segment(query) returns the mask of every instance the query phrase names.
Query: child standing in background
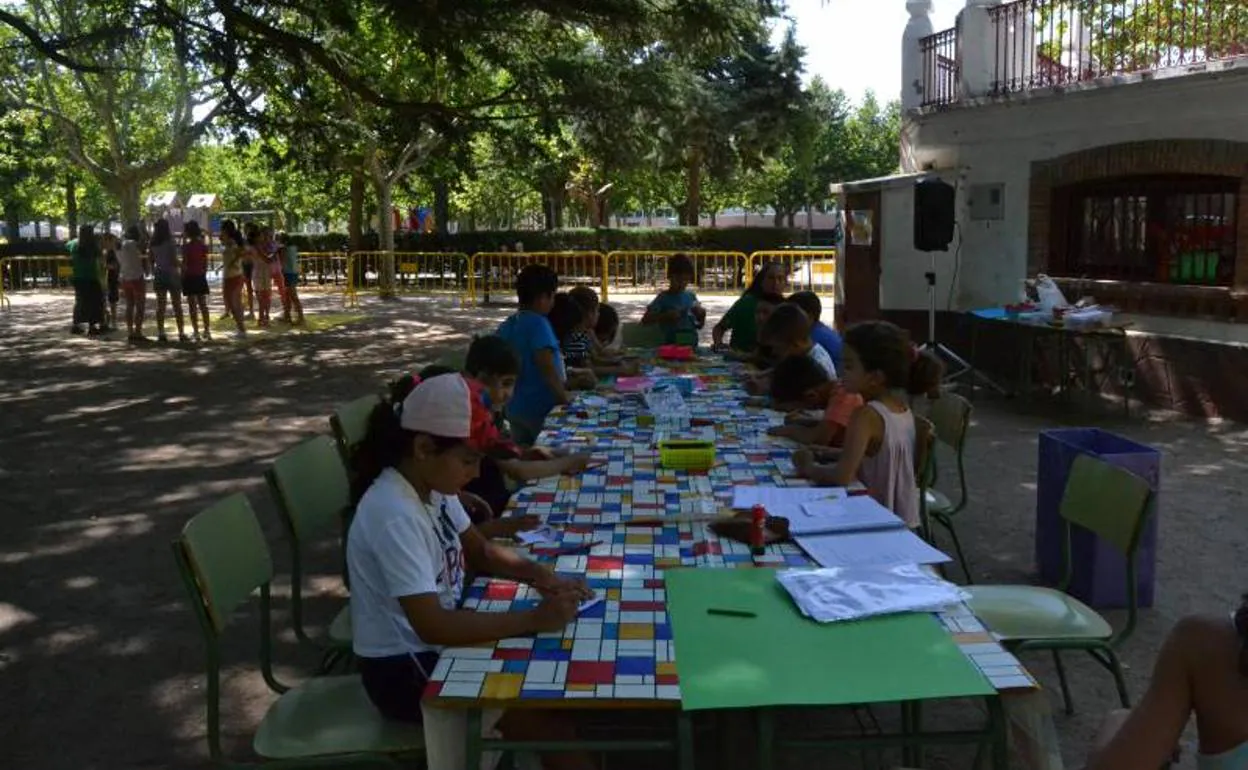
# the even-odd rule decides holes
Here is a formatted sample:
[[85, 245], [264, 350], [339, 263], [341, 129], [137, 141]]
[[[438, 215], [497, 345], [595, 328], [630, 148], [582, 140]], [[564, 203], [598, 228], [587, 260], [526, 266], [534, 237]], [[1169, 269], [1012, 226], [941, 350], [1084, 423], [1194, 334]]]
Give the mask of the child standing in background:
[[547, 316], [554, 304], [558, 286], [558, 275], [547, 265], [532, 264], [523, 268], [516, 277], [516, 289], [520, 310], [505, 320], [498, 330], [498, 335], [513, 347], [521, 360], [521, 367], [514, 393], [507, 407], [507, 415], [511, 423], [514, 439], [522, 446], [532, 446], [543, 427], [546, 416], [554, 406], [569, 403], [566, 381], [566, 372], [561, 349]]
[[263, 233], [258, 227], [250, 231], [248, 238], [248, 256], [251, 263], [255, 266], [251, 277], [257, 303], [257, 325], [262, 328], [270, 326], [270, 314], [272, 295], [272, 271], [267, 258]]
[[243, 317], [242, 296], [245, 278], [244, 265], [250, 261], [244, 247], [243, 238], [232, 220], [224, 220], [221, 227], [223, 291], [228, 317], [233, 317], [236, 328], [235, 338], [246, 338], [246, 333]]
[[290, 241], [286, 233], [282, 232], [277, 237], [278, 252], [282, 263], [282, 270], [285, 293], [283, 305], [284, 309], [284, 321], [292, 324], [292, 312], [296, 314], [294, 324], [301, 325], [305, 324], [303, 308], [297, 290], [300, 276], [298, 262], [299, 251], [297, 246]]
[[[272, 228], [267, 226], [262, 229], [263, 254], [270, 274], [272, 291], [276, 293], [278, 300], [283, 308], [283, 320], [290, 323], [290, 310], [287, 299], [284, 278], [282, 256]], [[271, 312], [271, 307], [267, 312]]]
[[916, 471], [917, 447], [926, 445], [926, 437], [918, 435], [914, 415], [909, 406], [907, 395], [929, 394], [939, 388], [943, 367], [939, 360], [914, 348], [905, 332], [895, 325], [885, 322], [869, 322], [850, 327], [845, 338], [843, 383], [847, 390], [860, 395], [866, 404], [854, 412], [847, 430], [841, 455], [835, 465], [818, 465], [811, 450], [798, 450], [792, 457], [799, 474], [822, 486], [846, 486], [860, 480], [876, 500], [899, 516], [912, 528], [920, 527], [920, 505]]
[[189, 341], [184, 332], [184, 322], [182, 304], [182, 288], [178, 249], [173, 237], [168, 220], [161, 218], [155, 224], [149, 249], [153, 262], [153, 284], [157, 297], [156, 321], [158, 342], [167, 342], [164, 323], [167, 304], [172, 302], [179, 339], [183, 342]]
[[211, 341], [211, 334], [207, 302], [209, 291], [206, 274], [208, 254], [203, 238], [203, 234], [198, 222], [191, 220], [185, 224], [182, 251], [182, 282], [183, 292], [186, 298], [194, 339], [199, 340], [201, 336], [199, 325], [199, 318], [203, 323], [203, 339]]
[[117, 329], [117, 308], [120, 297], [120, 264], [117, 257], [117, 249], [119, 245], [119, 241], [116, 236], [107, 232], [101, 239], [103, 249], [106, 278], [105, 283], [107, 292], [108, 312], [106, 319], [107, 328]]
[[145, 308], [146, 286], [144, 265], [139, 243], [140, 233], [138, 226], [132, 225], [127, 229], [118, 252], [120, 281], [126, 304], [126, 318], [128, 338], [131, 341], [143, 341], [147, 339], [143, 333], [143, 325], [145, 318]]
[[695, 281], [695, 270], [693, 262], [687, 255], [678, 254], [671, 257], [667, 262], [668, 289], [662, 292], [650, 303], [641, 321], [642, 325], [658, 325], [663, 330], [665, 342], [669, 344], [676, 342], [679, 337], [691, 336], [696, 340], [698, 330], [705, 324], [706, 313], [694, 293], [686, 288]]

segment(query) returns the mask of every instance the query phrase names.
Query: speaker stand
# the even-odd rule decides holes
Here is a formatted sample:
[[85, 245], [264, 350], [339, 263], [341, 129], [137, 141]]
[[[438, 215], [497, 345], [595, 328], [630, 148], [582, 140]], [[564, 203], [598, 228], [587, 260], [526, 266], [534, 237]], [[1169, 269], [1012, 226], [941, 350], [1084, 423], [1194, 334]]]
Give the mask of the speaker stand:
[[976, 381], [1003, 396], [1008, 395], [1008, 391], [974, 367], [968, 362], [948, 347], [937, 341], [936, 332], [936, 252], [931, 252], [931, 268], [925, 275], [928, 297], [928, 340], [922, 344], [919, 349], [933, 354], [945, 362], [947, 368], [943, 383], [947, 385], [968, 378], [972, 380], [972, 387]]

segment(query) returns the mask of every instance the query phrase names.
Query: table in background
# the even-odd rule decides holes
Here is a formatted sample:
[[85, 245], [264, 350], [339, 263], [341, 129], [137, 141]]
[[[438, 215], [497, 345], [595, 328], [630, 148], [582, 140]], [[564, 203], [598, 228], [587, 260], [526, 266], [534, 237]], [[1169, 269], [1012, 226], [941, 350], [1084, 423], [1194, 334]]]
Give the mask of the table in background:
[[1053, 386], [1063, 398], [1067, 398], [1072, 390], [1080, 390], [1092, 396], [1098, 396], [1107, 384], [1116, 379], [1123, 390], [1125, 414], [1130, 415], [1130, 389], [1136, 362], [1131, 356], [1126, 333], [1127, 325], [1121, 324], [1098, 327], [1076, 327], [1026, 322], [1009, 317], [1002, 308], [971, 310], [972, 333], [971, 362], [974, 369], [979, 370], [979, 335], [982, 324], [1008, 325], [1025, 338], [1022, 345], [1017, 384], [1018, 389], [1025, 397], [1031, 397], [1036, 384], [1032, 369], [1037, 361], [1045, 368], [1051, 368], [1057, 372]]

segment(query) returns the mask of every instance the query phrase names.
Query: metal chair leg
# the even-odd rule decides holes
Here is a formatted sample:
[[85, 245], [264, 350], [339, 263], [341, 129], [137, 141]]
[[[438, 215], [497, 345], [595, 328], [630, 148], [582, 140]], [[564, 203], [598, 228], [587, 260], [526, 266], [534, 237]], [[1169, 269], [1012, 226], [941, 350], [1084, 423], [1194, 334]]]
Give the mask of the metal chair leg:
[[1055, 649], [1052, 653], [1056, 669], [1059, 677], [1059, 681], [1064, 703], [1066, 716], [1070, 716], [1074, 714], [1074, 709], [1072, 697], [1069, 688], [1063, 663], [1060, 656], [1060, 651]]
[[1122, 707], [1129, 709], [1131, 705], [1120, 660], [1113, 648], [1107, 646], [1102, 649], [1107, 658], [1108, 667], [1114, 678], [1116, 686]]
[[953, 520], [946, 516], [934, 516], [935, 520], [941, 524], [941, 526], [947, 530], [951, 538], [959, 564], [963, 571], [968, 585], [973, 585], [974, 581], [969, 569], [969, 565], [960, 542]]

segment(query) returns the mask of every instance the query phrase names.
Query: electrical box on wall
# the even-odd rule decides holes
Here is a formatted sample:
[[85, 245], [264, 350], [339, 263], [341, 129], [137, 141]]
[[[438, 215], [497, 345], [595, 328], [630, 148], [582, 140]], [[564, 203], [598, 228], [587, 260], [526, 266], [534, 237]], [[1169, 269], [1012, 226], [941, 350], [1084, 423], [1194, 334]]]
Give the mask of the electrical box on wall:
[[975, 221], [998, 221], [1003, 219], [1004, 213], [1004, 183], [972, 185], [969, 189], [968, 204], [970, 218]]

